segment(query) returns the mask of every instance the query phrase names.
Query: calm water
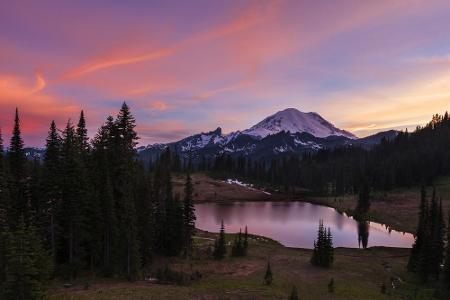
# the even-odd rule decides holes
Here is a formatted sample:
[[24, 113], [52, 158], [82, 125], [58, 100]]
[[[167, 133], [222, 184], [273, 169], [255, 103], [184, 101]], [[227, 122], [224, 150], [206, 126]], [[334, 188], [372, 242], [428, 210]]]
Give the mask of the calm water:
[[286, 246], [304, 248], [312, 248], [320, 218], [325, 226], [331, 228], [335, 247], [350, 247], [354, 248], [378, 246], [401, 247], [407, 248], [411, 247], [414, 240], [413, 234], [390, 231], [383, 225], [371, 222], [358, 222], [351, 218], [339, 213], [332, 208], [301, 202], [237, 202], [228, 204], [204, 203], [195, 205], [196, 211], [196, 228], [212, 232], [218, 232], [223, 218], [226, 232], [238, 232], [240, 228], [244, 229], [247, 225], [249, 233], [265, 236], [274, 239]]

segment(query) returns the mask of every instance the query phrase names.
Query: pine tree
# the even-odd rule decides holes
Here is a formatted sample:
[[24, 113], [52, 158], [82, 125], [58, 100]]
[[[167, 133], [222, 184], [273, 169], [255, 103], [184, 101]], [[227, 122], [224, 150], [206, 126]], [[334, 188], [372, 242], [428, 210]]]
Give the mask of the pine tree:
[[102, 262], [101, 267], [105, 276], [112, 276], [118, 273], [119, 258], [118, 243], [119, 238], [116, 211], [111, 177], [113, 169], [112, 163], [114, 155], [114, 146], [115, 126], [113, 117], [109, 116], [104, 124], [99, 130], [93, 141], [92, 159], [93, 165], [92, 179], [96, 187], [95, 192], [95, 196], [98, 200], [100, 209], [100, 220], [102, 248]]
[[243, 256], [247, 256], [248, 250], [248, 232], [247, 227], [246, 225], [244, 234], [243, 249]]
[[270, 260], [267, 264], [267, 266], [264, 278], [264, 284], [267, 285], [271, 285], [273, 281], [273, 275], [271, 269]]
[[448, 219], [447, 224], [448, 224], [447, 233], [447, 238], [446, 253], [444, 269], [444, 278], [447, 289], [450, 290], [450, 211], [448, 215]]
[[195, 208], [193, 202], [193, 187], [191, 178], [189, 172], [187, 175], [184, 191], [183, 215], [184, 242], [185, 253], [188, 257], [192, 249], [192, 239], [194, 234], [195, 228], [195, 222], [196, 218], [195, 213]]
[[432, 208], [435, 212], [429, 212], [432, 217], [431, 221], [432, 225], [431, 229], [432, 237], [432, 253], [430, 253], [431, 261], [431, 266], [430, 273], [434, 275], [438, 280], [439, 278], [440, 267], [443, 261], [444, 257], [444, 235], [445, 223], [443, 218], [442, 207], [442, 200], [439, 201], [439, 206], [437, 203], [437, 197], [432, 202]]
[[232, 247], [232, 256], [235, 257], [243, 256], [243, 246], [242, 233], [240, 228], [239, 234], [236, 235], [235, 240]]
[[368, 245], [369, 233], [369, 222], [367, 221], [358, 221], [358, 243], [360, 248], [366, 249]]
[[418, 272], [419, 262], [424, 243], [427, 238], [428, 216], [428, 204], [426, 196], [426, 188], [422, 185], [421, 192], [421, 200], [419, 217], [419, 221], [415, 237], [415, 241], [412, 247], [410, 257], [408, 263], [408, 271], [413, 272]]
[[291, 300], [299, 300], [298, 293], [297, 289], [295, 285], [293, 285], [291, 292], [291, 293], [288, 299]]
[[75, 134], [76, 138], [76, 141], [78, 149], [83, 157], [83, 159], [87, 159], [86, 158], [89, 153], [90, 148], [89, 143], [89, 139], [87, 133], [86, 123], [83, 109], [80, 114], [79, 120], [77, 126]]
[[83, 223], [85, 221], [83, 213], [83, 203], [79, 200], [85, 198], [85, 188], [83, 174], [82, 163], [78, 154], [74, 128], [69, 120], [63, 133], [63, 139], [61, 153], [61, 203], [58, 209], [57, 222], [60, 232], [58, 242], [61, 246], [58, 255], [60, 263], [65, 263], [67, 268], [65, 275], [71, 277], [75, 276], [82, 264], [82, 260], [85, 254], [81, 243], [85, 235]]
[[326, 237], [325, 252], [325, 267], [330, 267], [332, 264], [334, 260], [334, 249], [332, 240], [332, 236], [330, 228], [328, 228]]
[[21, 136], [19, 113], [17, 107], [15, 113], [14, 125], [8, 153], [9, 173], [9, 182], [11, 202], [11, 206], [9, 210], [9, 219], [11, 228], [15, 228], [19, 219], [23, 216], [23, 217], [28, 225], [29, 214], [26, 196], [25, 197], [26, 183], [25, 164], [26, 162], [24, 150], [24, 143]]
[[323, 225], [323, 221], [320, 220], [318, 229], [317, 238], [314, 242], [313, 254], [311, 259], [311, 263], [317, 266], [325, 267], [329, 267], [332, 265], [334, 258], [334, 250], [332, 241], [332, 237], [330, 228], [326, 229]]
[[57, 210], [61, 200], [60, 162], [61, 142], [61, 138], [57, 131], [55, 122], [52, 120], [46, 141], [46, 144], [44, 157], [42, 181], [42, 186], [46, 216], [45, 224], [47, 229], [46, 238], [50, 246], [50, 250], [53, 258], [56, 259], [56, 221], [55, 219]]
[[90, 158], [91, 150], [87, 133], [84, 111], [82, 109], [75, 131], [74, 139], [76, 150], [77, 159], [79, 162], [80, 173], [83, 190], [79, 199], [80, 212], [83, 216], [83, 222], [81, 223], [83, 235], [81, 238], [81, 243], [86, 252], [85, 255], [84, 260], [90, 267], [91, 271], [94, 271], [94, 266], [99, 263], [101, 252], [101, 240], [102, 236], [101, 227], [101, 223], [98, 217], [100, 213], [100, 204], [97, 197], [94, 197], [94, 188], [92, 184], [94, 179], [89, 169], [92, 168], [93, 164]]
[[0, 130], [0, 283], [4, 281], [5, 277], [5, 235], [8, 228], [8, 210], [11, 206], [6, 178], [6, 169], [4, 164], [3, 147], [3, 143], [2, 136]]
[[135, 204], [135, 200], [133, 196], [133, 183], [136, 166], [136, 148], [138, 137], [135, 131], [135, 120], [130, 111], [126, 103], [124, 102], [115, 122], [114, 144], [113, 147], [115, 161], [113, 175], [113, 193], [115, 201], [115, 206], [117, 210], [118, 232], [123, 238], [119, 240], [119, 245], [122, 269], [125, 273], [130, 281], [135, 280], [140, 272], [141, 257], [139, 257], [136, 222], [137, 220]]
[[222, 219], [221, 226], [221, 227], [218, 239], [216, 239], [214, 248], [213, 255], [215, 259], [219, 260], [224, 258], [226, 254], [226, 249], [225, 232], [224, 223]]
[[49, 257], [42, 248], [34, 228], [26, 226], [21, 218], [16, 229], [10, 232], [5, 234], [6, 248], [6, 280], [3, 282], [0, 294], [2, 299], [21, 300], [46, 299], [47, 286], [52, 263]]

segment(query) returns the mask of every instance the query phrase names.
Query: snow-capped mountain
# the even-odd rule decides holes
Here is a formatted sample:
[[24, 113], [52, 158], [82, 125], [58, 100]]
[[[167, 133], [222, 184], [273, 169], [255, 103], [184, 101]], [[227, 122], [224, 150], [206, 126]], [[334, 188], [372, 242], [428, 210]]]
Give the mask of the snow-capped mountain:
[[337, 128], [316, 113], [306, 113], [290, 108], [274, 114], [248, 129], [227, 134], [223, 134], [220, 127], [212, 131], [193, 135], [176, 142], [165, 144], [156, 144], [138, 148], [140, 158], [145, 161], [153, 161], [168, 147], [182, 158], [191, 160], [198, 163], [205, 160], [209, 161], [218, 155], [227, 154], [234, 157], [249, 156], [253, 159], [267, 160], [277, 156], [295, 153], [315, 152], [321, 149], [349, 145], [356, 145], [367, 148], [377, 145], [383, 138], [392, 139], [398, 134], [394, 131], [384, 132], [368, 137], [359, 139], [349, 132]]
[[314, 112], [305, 113], [293, 108], [288, 108], [266, 118], [257, 124], [248, 129], [243, 131], [242, 133], [254, 136], [261, 138], [284, 131], [295, 133], [301, 133], [306, 132], [316, 137], [320, 137], [322, 138], [334, 135], [337, 136], [342, 136], [353, 139], [357, 137], [349, 132], [335, 127], [334, 125], [327, 121], [318, 114]]

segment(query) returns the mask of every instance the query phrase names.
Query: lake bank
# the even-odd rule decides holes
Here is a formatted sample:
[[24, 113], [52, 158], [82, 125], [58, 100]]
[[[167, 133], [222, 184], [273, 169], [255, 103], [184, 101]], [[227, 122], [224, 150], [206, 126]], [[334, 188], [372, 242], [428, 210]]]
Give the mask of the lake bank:
[[[223, 180], [215, 179], [204, 173], [196, 173], [192, 175], [194, 186], [194, 198], [196, 203], [214, 202], [225, 203], [243, 201], [267, 201], [286, 202], [299, 201], [331, 207], [342, 213], [352, 215], [357, 202], [357, 195], [349, 195], [334, 197], [294, 197], [278, 192], [269, 195], [257, 189], [250, 189], [246, 187], [235, 184], [230, 184]], [[420, 188], [415, 187], [408, 189], [398, 189], [387, 192], [376, 192], [372, 193], [372, 201], [369, 216], [370, 221], [383, 224], [394, 230], [402, 232], [415, 233], [418, 220], [420, 197]], [[443, 210], [450, 211], [450, 178], [442, 178], [435, 183], [438, 196], [442, 198]], [[175, 193], [182, 195], [183, 191], [184, 177], [179, 175], [174, 177], [174, 187]], [[431, 186], [428, 189], [428, 195], [431, 195]]]

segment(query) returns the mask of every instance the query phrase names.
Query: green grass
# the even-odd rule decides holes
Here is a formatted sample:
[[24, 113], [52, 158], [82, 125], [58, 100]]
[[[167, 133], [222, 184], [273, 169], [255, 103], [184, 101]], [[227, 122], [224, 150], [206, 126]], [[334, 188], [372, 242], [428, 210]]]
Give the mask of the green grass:
[[[226, 257], [223, 261], [215, 261], [202, 252], [213, 243], [206, 238], [215, 238], [214, 234], [199, 232], [200, 239], [196, 239], [197, 250], [194, 258], [190, 261], [176, 258], [170, 261], [171, 268], [182, 270], [198, 270], [203, 275], [201, 279], [186, 286], [152, 284], [144, 282], [129, 283], [124, 281], [99, 279], [92, 281], [88, 290], [83, 290], [83, 280], [74, 283], [73, 287], [64, 290], [62, 282], [55, 282], [52, 288], [50, 299], [54, 300], [69, 299], [77, 300], [92, 299], [124, 300], [129, 299], [287, 299], [293, 285], [296, 285], [301, 299], [404, 299], [414, 294], [417, 279], [405, 271], [409, 250], [389, 248], [355, 249], [336, 248], [335, 253], [335, 263], [331, 269], [324, 269], [310, 265], [311, 250], [286, 248], [271, 240], [253, 237], [250, 241], [249, 257], [237, 258]], [[268, 258], [270, 258], [274, 280], [273, 285], [267, 286], [262, 283]], [[418, 293], [419, 299], [428, 299], [434, 292], [433, 287], [421, 287]], [[400, 278], [401, 284], [396, 290], [390, 288], [390, 277]], [[327, 286], [331, 278], [335, 280], [335, 293], [329, 294]], [[388, 287], [388, 294], [381, 294], [382, 282]], [[226, 235], [229, 242], [234, 239], [234, 235]]]

